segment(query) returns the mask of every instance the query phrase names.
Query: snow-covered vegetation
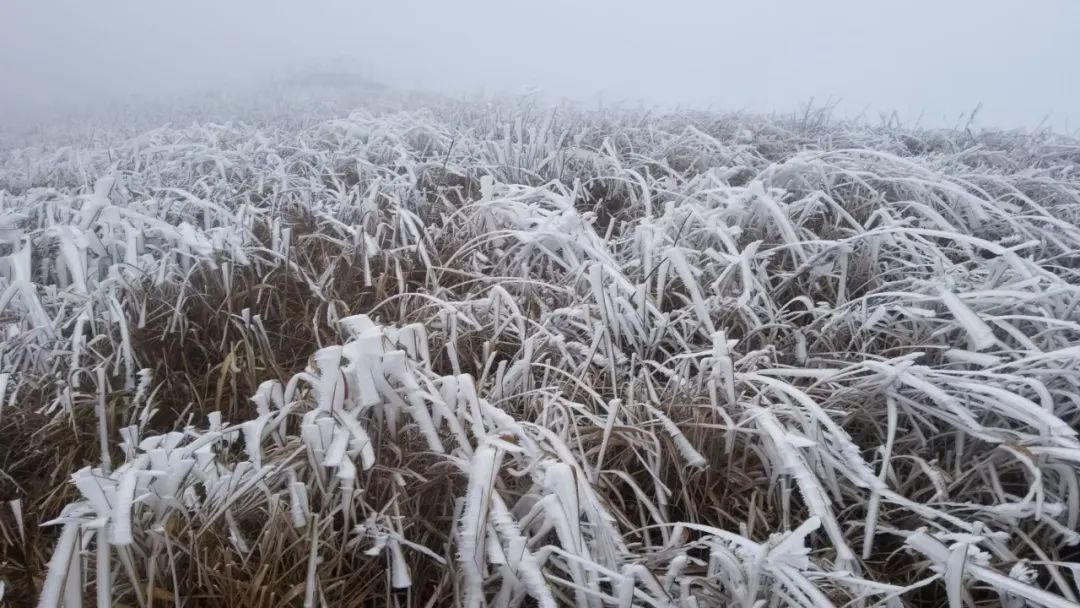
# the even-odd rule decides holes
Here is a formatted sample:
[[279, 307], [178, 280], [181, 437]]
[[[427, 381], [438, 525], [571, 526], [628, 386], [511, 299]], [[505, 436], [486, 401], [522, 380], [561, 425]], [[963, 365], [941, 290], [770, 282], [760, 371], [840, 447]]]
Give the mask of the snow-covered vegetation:
[[532, 104], [443, 103], [406, 111], [364, 110], [331, 116], [258, 119], [20, 141], [0, 151], [0, 583], [12, 605], [462, 606], [1075, 606], [1080, 590], [1080, 141], [1045, 133], [938, 131], [844, 124], [817, 113], [788, 117], [551, 109]]

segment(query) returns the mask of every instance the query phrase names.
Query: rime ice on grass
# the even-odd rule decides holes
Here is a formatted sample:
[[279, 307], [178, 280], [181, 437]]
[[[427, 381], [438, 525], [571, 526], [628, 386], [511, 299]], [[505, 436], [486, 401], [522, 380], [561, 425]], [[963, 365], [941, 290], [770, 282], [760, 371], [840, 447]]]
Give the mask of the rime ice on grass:
[[[33, 590], [43, 606], [181, 601], [277, 601], [318, 606], [434, 597], [435, 603], [492, 606], [902, 605], [934, 593], [954, 604], [1070, 606], [1076, 603], [1080, 514], [1080, 305], [1080, 142], [1047, 134], [932, 132], [710, 114], [654, 116], [444, 103], [411, 112], [357, 112], [330, 120], [277, 120], [154, 129], [109, 145], [7, 149], [0, 158], [0, 424], [59, 443], [55, 477], [79, 495], [60, 515], [42, 586]], [[55, 486], [11, 505], [32, 526]], [[13, 445], [12, 463], [30, 454], [30, 443]], [[9, 594], [15, 577], [0, 567]]]

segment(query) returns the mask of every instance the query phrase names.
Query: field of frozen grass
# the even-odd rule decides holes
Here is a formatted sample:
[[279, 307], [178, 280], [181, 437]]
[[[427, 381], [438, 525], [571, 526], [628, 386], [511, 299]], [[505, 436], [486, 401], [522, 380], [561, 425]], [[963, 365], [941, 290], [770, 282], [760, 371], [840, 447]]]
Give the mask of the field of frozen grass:
[[937, 131], [845, 124], [814, 113], [790, 117], [548, 109], [532, 104], [442, 103], [268, 118], [25, 138], [0, 150], [0, 595], [12, 606], [673, 606], [685, 608], [720, 606], [1076, 606], [1080, 587], [1080, 141], [1047, 133]]

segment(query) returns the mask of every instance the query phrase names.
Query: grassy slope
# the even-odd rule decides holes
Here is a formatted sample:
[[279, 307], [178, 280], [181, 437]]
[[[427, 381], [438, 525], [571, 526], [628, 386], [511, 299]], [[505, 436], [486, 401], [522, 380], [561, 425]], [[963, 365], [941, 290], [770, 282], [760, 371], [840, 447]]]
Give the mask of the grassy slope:
[[941, 606], [951, 599], [995, 606], [1025, 597], [1049, 605], [1076, 599], [1077, 522], [1080, 515], [1078, 412], [1080, 142], [1044, 134], [905, 131], [836, 124], [816, 115], [787, 119], [710, 115], [654, 116], [438, 103], [430, 109], [325, 120], [284, 119], [170, 128], [64, 147], [8, 148], [0, 158], [0, 319], [0, 368], [6, 389], [0, 427], [0, 498], [18, 503], [0, 514], [0, 575], [15, 606], [64, 597], [109, 603], [256, 606], [313, 603], [481, 604], [751, 605], [758, 597], [805, 605], [858, 600]]

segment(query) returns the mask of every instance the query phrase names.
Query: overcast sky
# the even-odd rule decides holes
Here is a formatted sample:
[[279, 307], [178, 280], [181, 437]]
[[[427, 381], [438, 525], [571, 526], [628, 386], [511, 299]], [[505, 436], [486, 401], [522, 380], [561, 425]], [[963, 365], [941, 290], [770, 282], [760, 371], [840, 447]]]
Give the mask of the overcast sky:
[[894, 109], [908, 122], [922, 115], [924, 124], [949, 124], [982, 101], [978, 122], [982, 126], [1036, 126], [1045, 119], [1058, 129], [1080, 129], [1080, 0], [815, 0], [537, 0], [386, 1], [278, 0], [0, 0], [0, 117], [19, 117], [46, 109], [63, 110], [136, 97], [164, 97], [251, 82], [332, 61], [353, 63], [376, 79], [397, 86], [458, 94], [514, 92], [535, 88], [553, 98], [636, 102], [761, 111], [792, 110], [812, 99], [841, 101], [840, 112], [874, 117]]

